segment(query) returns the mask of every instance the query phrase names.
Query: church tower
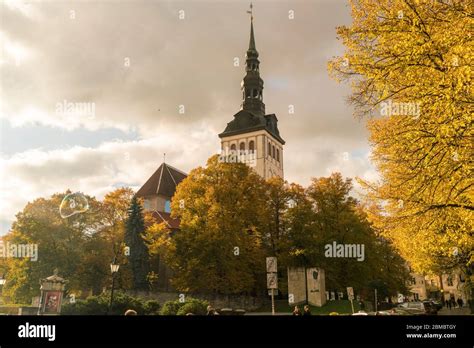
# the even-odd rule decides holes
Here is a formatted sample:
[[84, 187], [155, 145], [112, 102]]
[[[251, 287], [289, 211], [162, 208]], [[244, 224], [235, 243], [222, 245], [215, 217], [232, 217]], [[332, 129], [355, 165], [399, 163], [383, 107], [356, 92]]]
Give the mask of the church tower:
[[237, 154], [237, 158], [243, 159], [242, 161], [253, 167], [256, 172], [265, 179], [276, 176], [283, 178], [283, 146], [286, 142], [281, 138], [277, 125], [278, 120], [275, 114], [265, 114], [265, 105], [263, 101], [263, 81], [260, 75], [260, 64], [258, 52], [256, 48], [253, 23], [252, 4], [251, 7], [251, 19], [249, 47], [246, 54], [246, 74], [241, 84], [242, 96], [241, 110], [234, 115], [234, 119], [228, 123], [224, 131], [219, 134], [221, 141], [221, 149], [223, 154]]

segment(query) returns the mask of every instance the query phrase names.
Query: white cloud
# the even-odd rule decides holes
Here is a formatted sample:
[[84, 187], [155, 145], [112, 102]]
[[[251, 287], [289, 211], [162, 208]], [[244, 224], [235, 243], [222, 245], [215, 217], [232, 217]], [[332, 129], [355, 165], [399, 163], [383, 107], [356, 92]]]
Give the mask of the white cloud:
[[158, 167], [163, 160], [163, 155], [166, 151], [166, 162], [182, 170], [187, 171], [200, 165], [204, 165], [208, 157], [215, 153], [218, 138], [202, 125], [195, 127], [195, 131], [190, 131], [186, 127], [176, 128], [171, 131], [164, 128], [159, 135], [142, 140], [105, 142], [96, 148], [81, 147], [77, 146], [67, 149], [60, 149], [49, 151], [34, 149], [1, 158], [0, 163], [1, 172], [0, 174], [2, 198], [0, 202], [0, 220], [11, 221], [16, 213], [22, 209], [27, 202], [39, 197], [46, 197], [54, 193], [63, 192], [70, 188], [73, 192], [80, 191], [101, 198], [106, 193], [114, 189], [118, 185], [128, 185], [138, 189]]
[[23, 0], [3, 0], [3, 5], [4, 5], [8, 8], [13, 11], [17, 11], [20, 13], [24, 16], [30, 19], [35, 19], [40, 18], [40, 13], [37, 8], [28, 3]]
[[33, 52], [29, 49], [20, 43], [9, 38], [5, 33], [0, 31], [0, 42], [2, 49], [2, 53], [3, 53], [0, 57], [0, 65], [6, 64], [10, 64], [18, 67], [28, 59], [31, 59], [33, 56]]

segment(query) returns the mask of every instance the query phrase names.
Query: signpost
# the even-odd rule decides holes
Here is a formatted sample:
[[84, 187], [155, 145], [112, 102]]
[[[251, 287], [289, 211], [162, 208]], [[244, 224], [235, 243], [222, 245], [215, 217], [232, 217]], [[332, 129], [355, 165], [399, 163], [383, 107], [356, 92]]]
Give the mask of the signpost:
[[399, 303], [403, 303], [404, 301], [404, 295], [399, 293], [397, 297], [397, 302]]
[[352, 287], [347, 287], [347, 291], [348, 299], [350, 300], [352, 309], [352, 313], [354, 313], [354, 307], [353, 303], [354, 297], [354, 292]]
[[274, 301], [275, 290], [278, 289], [277, 263], [277, 258], [275, 257], [268, 257], [266, 258], [267, 280], [267, 288], [272, 291], [271, 292], [272, 310], [272, 315], [275, 315], [275, 299]]
[[377, 307], [377, 300], [378, 302], [377, 297], [377, 290], [375, 287], [374, 291], [375, 295], [375, 311], [376, 313], [378, 308]]

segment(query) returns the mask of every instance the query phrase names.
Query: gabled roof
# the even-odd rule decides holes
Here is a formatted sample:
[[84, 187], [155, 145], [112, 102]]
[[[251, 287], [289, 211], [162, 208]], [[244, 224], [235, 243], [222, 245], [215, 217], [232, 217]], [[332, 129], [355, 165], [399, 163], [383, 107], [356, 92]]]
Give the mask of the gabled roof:
[[187, 174], [163, 162], [160, 166], [146, 182], [138, 191], [136, 195], [139, 197], [145, 197], [149, 196], [160, 195], [171, 198], [174, 194], [176, 190], [176, 186], [185, 178], [187, 177]]
[[167, 227], [172, 230], [179, 230], [180, 222], [181, 221], [177, 218], [172, 218], [170, 213], [154, 211], [151, 212], [154, 222], [158, 223], [162, 223], [164, 222]]
[[278, 120], [275, 114], [271, 114], [263, 116], [251, 112], [246, 110], [241, 110], [234, 115], [234, 119], [228, 123], [224, 131], [218, 135], [220, 138], [228, 136], [240, 134], [265, 129], [275, 138], [282, 144], [285, 144], [285, 142], [281, 137], [277, 125]]

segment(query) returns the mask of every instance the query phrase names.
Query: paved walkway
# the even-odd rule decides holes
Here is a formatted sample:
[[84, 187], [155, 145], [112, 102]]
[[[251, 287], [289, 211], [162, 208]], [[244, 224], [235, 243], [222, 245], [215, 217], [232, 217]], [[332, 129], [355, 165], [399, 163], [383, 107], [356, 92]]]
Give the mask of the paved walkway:
[[438, 315], [470, 315], [470, 310], [468, 307], [456, 308], [448, 309], [450, 308], [443, 307], [439, 312], [438, 310]]

